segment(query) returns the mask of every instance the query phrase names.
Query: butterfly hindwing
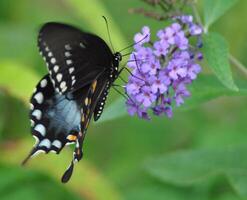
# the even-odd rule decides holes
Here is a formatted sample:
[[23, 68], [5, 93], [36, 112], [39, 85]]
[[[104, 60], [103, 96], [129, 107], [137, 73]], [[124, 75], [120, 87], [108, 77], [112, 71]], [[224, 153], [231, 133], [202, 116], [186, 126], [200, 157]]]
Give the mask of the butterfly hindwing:
[[81, 95], [75, 99], [73, 93], [69, 93], [70, 98], [67, 98], [67, 96], [59, 94], [54, 88], [49, 75], [46, 75], [38, 84], [34, 93], [31, 99], [30, 117], [31, 123], [31, 129], [32, 135], [37, 139], [36, 144], [30, 155], [32, 156], [38, 152], [43, 152], [47, 153], [53, 151], [59, 153], [66, 144], [75, 143], [78, 135], [81, 129], [81, 120], [83, 116], [83, 113], [81, 113], [81, 104], [88, 95], [90, 88], [90, 84], [82, 88], [78, 91]]
[[86, 33], [72, 26], [58, 23], [46, 23], [41, 29], [39, 35], [38, 44], [41, 53], [47, 64], [52, 81], [56, 88], [60, 93], [65, 93], [68, 91], [73, 90], [74, 91], [88, 84], [94, 80], [96, 76], [104, 70], [104, 68], [110, 68], [111, 66], [112, 55], [111, 51], [105, 42], [100, 38], [92, 34]]

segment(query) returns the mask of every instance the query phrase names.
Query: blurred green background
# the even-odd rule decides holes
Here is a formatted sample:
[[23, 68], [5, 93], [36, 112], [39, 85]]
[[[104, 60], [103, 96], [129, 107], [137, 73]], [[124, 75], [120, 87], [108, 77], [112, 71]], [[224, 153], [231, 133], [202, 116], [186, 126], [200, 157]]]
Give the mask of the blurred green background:
[[[127, 116], [91, 124], [85, 142], [84, 149], [85, 155], [83, 160], [76, 166], [74, 175], [69, 183], [65, 185], [60, 183], [60, 177], [71, 160], [72, 150], [66, 147], [59, 156], [53, 155], [41, 155], [31, 160], [27, 167], [20, 167], [21, 162], [33, 145], [33, 139], [30, 135], [28, 115], [28, 100], [37, 82], [46, 73], [46, 68], [36, 46], [36, 40], [39, 27], [44, 23], [50, 21], [59, 21], [73, 24], [83, 29], [99, 35], [107, 41], [107, 34], [105, 24], [101, 16], [107, 16], [115, 49], [121, 49], [131, 43], [133, 36], [144, 25], [150, 25], [153, 33], [164, 26], [163, 22], [157, 22], [138, 15], [128, 15], [128, 9], [134, 7], [144, 7], [143, 2], [136, 0], [42, 0], [0, 0], [0, 200], [58, 199], [113, 200], [125, 199], [130, 200], [186, 200], [230, 200], [247, 199], [247, 169], [245, 144], [247, 140], [246, 118], [247, 120], [246, 97], [225, 92], [217, 81], [218, 87], [217, 92], [210, 94], [207, 102], [188, 101], [193, 105], [176, 111], [172, 119], [154, 117], [151, 121], [145, 121]], [[229, 43], [231, 53], [247, 65], [247, 34], [246, 17], [247, 1], [241, 0], [212, 27], [213, 31], [217, 31], [224, 35]], [[108, 108], [119, 95], [112, 91], [108, 103]], [[234, 79], [243, 80], [245, 76], [233, 69]], [[198, 84], [198, 88], [202, 94], [204, 90], [209, 93], [215, 89], [211, 86], [200, 88]], [[207, 67], [203, 73], [209, 74]], [[123, 111], [125, 104], [121, 104]], [[196, 91], [193, 96], [197, 95]]]

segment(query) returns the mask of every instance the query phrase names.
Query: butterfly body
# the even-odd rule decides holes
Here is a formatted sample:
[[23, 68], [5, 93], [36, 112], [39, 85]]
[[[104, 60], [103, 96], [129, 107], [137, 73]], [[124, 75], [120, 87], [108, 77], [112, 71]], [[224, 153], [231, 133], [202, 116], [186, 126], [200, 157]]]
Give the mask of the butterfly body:
[[24, 161], [24, 163], [31, 157], [41, 152], [47, 153], [52, 152], [59, 153], [65, 145], [71, 144], [76, 144], [71, 164], [63, 176], [62, 181], [67, 182], [72, 174], [74, 163], [78, 161], [82, 158], [82, 144], [90, 121], [93, 115], [95, 121], [99, 119], [102, 113], [109, 90], [119, 74], [118, 66], [122, 58], [120, 53], [113, 54], [107, 44], [99, 37], [90, 33], [86, 33], [72, 26], [59, 23], [47, 23], [41, 29], [38, 38], [38, 45], [41, 54], [46, 63], [49, 73], [43, 77], [36, 87], [36, 89], [32, 96], [30, 101], [31, 105], [30, 114], [32, 135], [36, 138], [37, 142], [30, 154]]

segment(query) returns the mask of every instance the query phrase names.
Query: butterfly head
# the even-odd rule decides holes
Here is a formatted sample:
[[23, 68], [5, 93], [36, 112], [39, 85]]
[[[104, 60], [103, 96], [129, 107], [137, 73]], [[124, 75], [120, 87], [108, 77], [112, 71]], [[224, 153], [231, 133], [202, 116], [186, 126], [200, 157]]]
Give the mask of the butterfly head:
[[118, 63], [122, 60], [122, 54], [120, 52], [116, 52], [114, 55], [114, 61]]

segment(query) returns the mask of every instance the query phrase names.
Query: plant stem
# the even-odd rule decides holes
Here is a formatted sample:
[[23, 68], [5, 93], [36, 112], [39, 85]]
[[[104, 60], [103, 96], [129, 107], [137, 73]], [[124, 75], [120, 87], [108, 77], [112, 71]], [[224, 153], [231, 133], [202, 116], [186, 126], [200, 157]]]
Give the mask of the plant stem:
[[246, 76], [247, 78], [247, 68], [237, 59], [232, 55], [230, 53], [229, 56], [228, 55], [230, 61], [238, 70], [244, 74], [244, 76]]

